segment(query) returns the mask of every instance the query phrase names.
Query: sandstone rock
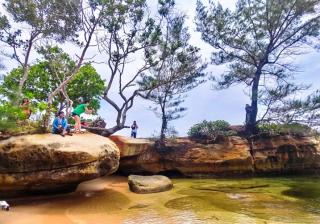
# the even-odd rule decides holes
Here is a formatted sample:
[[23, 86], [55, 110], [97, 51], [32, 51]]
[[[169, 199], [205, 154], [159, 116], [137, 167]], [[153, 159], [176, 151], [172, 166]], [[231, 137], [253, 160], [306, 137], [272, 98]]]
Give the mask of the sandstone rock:
[[286, 135], [281, 136], [275, 136], [271, 137], [265, 136], [252, 139], [252, 154], [254, 158], [255, 164], [255, 173], [274, 173], [278, 174], [283, 173], [305, 173], [314, 172], [320, 169], [320, 141], [314, 137], [301, 137]]
[[128, 181], [129, 187], [132, 192], [144, 194], [149, 193], [154, 193], [166, 191], [170, 190], [174, 187], [170, 179], [164, 176], [159, 175], [149, 176], [145, 176], [131, 175], [128, 177]]
[[[217, 144], [212, 144], [206, 145], [202, 144], [198, 144], [191, 140], [186, 138], [180, 138], [173, 142], [168, 144], [169, 149], [167, 152], [159, 153], [149, 144], [141, 143], [142, 146], [136, 147], [133, 151], [130, 145], [131, 139], [123, 137], [116, 142], [121, 152], [121, 158], [119, 170], [123, 173], [128, 174], [150, 173], [155, 174], [162, 172], [176, 172], [181, 173], [186, 176], [212, 176], [235, 175], [241, 174], [245, 175], [253, 173], [253, 161], [250, 152], [249, 146], [246, 140], [238, 137], [232, 137], [226, 138], [224, 142]], [[140, 148], [144, 148], [144, 150], [140, 150]]]
[[64, 138], [59, 135], [47, 134], [41, 135], [28, 135], [16, 137], [12, 137], [6, 140], [0, 141], [0, 197], [4, 197], [23, 193], [46, 192], [75, 189], [77, 185], [81, 182], [92, 179], [115, 172], [118, 168], [120, 155], [119, 150], [113, 142], [106, 138], [97, 135], [89, 134], [82, 134], [71, 136], [67, 136]]
[[178, 138], [176, 141], [167, 143], [168, 149], [166, 152], [158, 152], [150, 142], [141, 140], [138, 142], [133, 139], [123, 137], [119, 138], [115, 141], [121, 152], [121, 158], [119, 171], [126, 174], [142, 174], [177, 173], [192, 177], [205, 176], [209, 177], [214, 176], [245, 176], [257, 174], [265, 174], [304, 173], [311, 173], [318, 172], [320, 168], [320, 140], [313, 137], [275, 136], [271, 137], [264, 136], [248, 140], [243, 138], [234, 136], [232, 137], [227, 137], [214, 144], [199, 144], [187, 138]]
[[155, 143], [147, 139], [141, 139], [124, 137], [124, 136], [113, 135], [109, 137], [109, 138], [116, 143], [120, 150], [120, 156], [122, 157], [133, 156], [141, 154], [146, 151], [152, 148], [153, 148], [154, 144]]

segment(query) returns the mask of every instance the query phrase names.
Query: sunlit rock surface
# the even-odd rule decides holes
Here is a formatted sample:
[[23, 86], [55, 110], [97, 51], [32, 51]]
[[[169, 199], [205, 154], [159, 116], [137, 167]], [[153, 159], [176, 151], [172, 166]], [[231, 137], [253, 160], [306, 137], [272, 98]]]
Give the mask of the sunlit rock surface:
[[0, 196], [4, 197], [14, 195], [29, 193], [45, 193], [74, 190], [79, 183], [88, 180], [113, 173], [118, 169], [120, 154], [118, 147], [110, 140], [100, 136], [92, 134], [80, 134], [72, 136], [61, 137], [61, 135], [45, 134], [43, 135], [29, 135], [14, 137], [0, 141]]
[[119, 172], [126, 174], [135, 174], [148, 173], [152, 174], [163, 173], [179, 173], [188, 176], [230, 176], [245, 175], [266, 174], [307, 173], [313, 173], [318, 171], [320, 167], [320, 141], [313, 137], [296, 137], [283, 135], [270, 137], [262, 136], [247, 140], [239, 137], [228, 137], [221, 139], [216, 144], [203, 144], [197, 143], [187, 138], [179, 138], [167, 144], [168, 148], [165, 152], [158, 152], [150, 141], [141, 139], [134, 139], [122, 137], [113, 137], [121, 152], [121, 158]]

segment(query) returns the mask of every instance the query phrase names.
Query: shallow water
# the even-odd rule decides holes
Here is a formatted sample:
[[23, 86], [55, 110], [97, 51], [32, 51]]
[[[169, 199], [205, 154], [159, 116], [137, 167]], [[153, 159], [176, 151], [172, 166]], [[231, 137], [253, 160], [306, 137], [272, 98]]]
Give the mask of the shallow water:
[[158, 224], [175, 223], [180, 224], [231, 223], [242, 223], [246, 224], [255, 223], [320, 223], [320, 178], [311, 176], [305, 177], [286, 177], [235, 179], [174, 179], [174, 189], [168, 192], [141, 195], [133, 193], [128, 190], [126, 177], [111, 176], [84, 183], [79, 186], [76, 192], [68, 194], [44, 197], [33, 197], [17, 199], [10, 201], [12, 208], [10, 212], [0, 211], [0, 224], [35, 224], [39, 223], [52, 224], [90, 224], [111, 223], [137, 224], [150, 223]]

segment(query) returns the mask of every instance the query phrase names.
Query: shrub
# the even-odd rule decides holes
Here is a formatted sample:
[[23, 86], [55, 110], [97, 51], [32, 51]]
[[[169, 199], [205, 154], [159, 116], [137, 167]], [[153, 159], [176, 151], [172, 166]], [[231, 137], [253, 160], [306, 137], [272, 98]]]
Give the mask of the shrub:
[[[0, 102], [0, 133], [3, 133], [11, 135], [30, 134], [43, 132], [43, 128], [41, 126], [41, 122], [39, 121], [33, 121], [26, 119], [26, 115], [19, 107], [15, 106], [14, 107], [11, 103], [5, 102]], [[33, 112], [36, 109], [32, 109]]]
[[297, 123], [287, 124], [266, 123], [265, 123], [263, 123], [258, 125], [258, 129], [260, 133], [277, 134], [282, 134], [301, 135], [309, 135], [316, 134], [316, 131], [310, 127], [306, 125]]
[[203, 122], [194, 125], [189, 129], [188, 134], [188, 135], [193, 138], [204, 139], [209, 139], [214, 140], [219, 136], [228, 136], [235, 135], [236, 133], [230, 129], [230, 124], [227, 122], [222, 120], [212, 121], [208, 121], [204, 120]]
[[19, 107], [12, 106], [12, 105], [8, 103], [4, 103], [0, 105], [0, 132], [9, 132], [17, 128], [17, 122], [22, 121], [25, 117], [24, 113], [23, 113]]
[[99, 117], [97, 118], [91, 122], [91, 127], [94, 127], [105, 128], [107, 124], [103, 118], [101, 117]]

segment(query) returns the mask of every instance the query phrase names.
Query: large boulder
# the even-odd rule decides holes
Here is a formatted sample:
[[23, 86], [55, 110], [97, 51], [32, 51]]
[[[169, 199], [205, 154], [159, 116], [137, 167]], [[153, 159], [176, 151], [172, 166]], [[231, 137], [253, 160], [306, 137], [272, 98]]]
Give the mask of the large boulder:
[[133, 192], [142, 194], [151, 193], [156, 193], [170, 190], [174, 187], [170, 179], [165, 176], [158, 175], [150, 176], [145, 176], [131, 175], [128, 177], [128, 181], [129, 189]]
[[257, 136], [251, 140], [252, 146], [252, 153], [255, 163], [255, 173], [274, 173], [278, 174], [283, 173], [306, 173], [315, 172], [320, 169], [320, 140], [314, 137], [299, 136], [281, 135], [276, 136]]
[[[229, 137], [216, 144], [199, 144], [187, 138], [179, 138], [175, 141], [167, 144], [168, 148], [165, 152], [158, 152], [150, 141], [139, 139], [140, 143], [136, 142], [137, 140], [123, 137], [117, 139], [116, 143], [121, 151], [121, 157], [119, 171], [126, 174], [133, 174], [146, 173], [155, 174], [163, 172], [180, 173], [186, 176], [212, 176], [235, 175], [247, 175], [253, 173], [253, 160], [250, 154], [250, 149], [247, 140], [237, 137]], [[132, 147], [133, 142], [136, 146]]]
[[39, 135], [29, 135], [14, 137], [0, 141], [0, 197], [10, 196], [28, 193], [45, 193], [74, 190], [79, 183], [85, 181], [113, 173], [118, 169], [120, 154], [118, 147], [113, 142], [106, 138], [92, 134], [82, 134], [71, 136], [62, 137], [59, 135], [45, 134]]

